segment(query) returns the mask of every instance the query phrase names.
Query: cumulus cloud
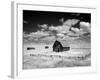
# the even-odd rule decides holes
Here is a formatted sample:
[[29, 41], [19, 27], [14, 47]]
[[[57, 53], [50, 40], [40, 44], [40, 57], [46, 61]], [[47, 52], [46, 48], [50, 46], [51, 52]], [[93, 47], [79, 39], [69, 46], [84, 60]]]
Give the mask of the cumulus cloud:
[[58, 33], [57, 36], [62, 37], [64, 37], [64, 34]]
[[79, 37], [79, 34], [75, 33], [70, 31], [67, 35], [71, 37]]
[[[52, 33], [53, 36], [60, 37], [70, 36], [73, 37], [71, 36], [76, 37], [80, 37], [78, 36], [85, 34], [83, 33], [89, 32], [90, 28], [90, 26], [89, 28], [90, 24], [85, 22], [81, 22], [80, 25], [80, 29], [78, 28], [71, 27], [74, 25], [78, 23], [80, 21], [77, 19], [69, 19], [64, 22], [64, 19], [63, 18], [60, 20], [64, 23], [63, 24], [58, 26], [54, 26], [52, 25], [53, 26], [48, 26], [48, 31], [50, 32], [50, 36]], [[47, 25], [43, 25], [42, 29], [40, 30], [44, 31], [45, 31], [45, 30], [47, 27]], [[45, 27], [46, 27], [46, 28], [45, 29]], [[70, 30], [71, 30], [71, 31], [70, 32]], [[68, 35], [65, 35], [66, 34]]]
[[62, 17], [61, 22], [64, 24], [57, 26], [52, 26], [54, 25], [50, 26], [46, 25], [48, 24], [39, 25], [37, 26], [41, 28], [39, 31], [35, 32], [33, 32], [29, 34], [24, 33], [24, 37], [27, 39], [32, 40], [32, 39], [37, 40], [41, 39], [42, 40], [51, 40], [51, 41], [57, 38], [67, 39], [71, 37], [78, 37], [85, 34], [86, 33], [90, 33], [91, 26], [90, 23], [86, 22], [80, 22], [79, 27], [80, 25], [80, 29], [78, 28], [73, 27], [73, 25], [77, 24], [79, 21], [78, 19], [69, 19], [64, 22], [64, 20]]
[[23, 33], [23, 37], [25, 38], [30, 37], [30, 35], [24, 32]]
[[29, 34], [29, 35], [33, 37], [37, 37], [48, 36], [50, 34], [48, 32], [38, 31], [37, 32], [33, 32]]
[[69, 19], [64, 22], [63, 18], [62, 17], [61, 22], [63, 22], [63, 24], [59, 26], [50, 26], [49, 29], [51, 31], [55, 30], [57, 33], [64, 34], [68, 33], [72, 27], [72, 25], [74, 25], [78, 23], [80, 21], [77, 19]]
[[81, 36], [82, 35], [85, 33], [87, 32], [85, 32], [81, 29], [77, 28], [73, 28], [72, 26], [71, 31], [76, 35], [77, 34]]
[[51, 31], [55, 30], [56, 31], [58, 32], [56, 33], [67, 33], [71, 27], [72, 26], [67, 26], [61, 25], [63, 26], [55, 26], [57, 27], [53, 26], [50, 26], [49, 29]]
[[36, 40], [47, 37], [48, 35], [49, 37], [49, 33], [48, 32], [38, 31], [37, 32], [33, 32], [29, 34], [24, 34], [24, 39], [31, 40]]
[[47, 29], [48, 27], [48, 25], [47, 24], [39, 25], [38, 23], [38, 27], [40, 27], [44, 29]]
[[77, 19], [70, 19], [66, 20], [63, 24], [63, 25], [67, 25], [71, 26], [76, 24], [80, 21]]
[[86, 22], [80, 22], [80, 29], [78, 28], [71, 27], [71, 31], [72, 31], [77, 34], [82, 35], [87, 34], [85, 33], [90, 33], [91, 32], [91, 28], [90, 23]]
[[37, 26], [41, 27], [41, 31], [43, 32], [47, 31], [51, 33], [52, 34], [56, 35], [61, 34], [65, 34], [69, 32], [73, 24], [74, 26], [76, 24], [80, 21], [77, 19], [69, 19], [65, 21], [64, 22], [64, 18], [60, 19], [60, 20], [62, 23], [62, 25], [56, 26], [52, 26], [54, 25], [50, 26], [46, 25], [48, 24], [39, 25]]
[[88, 22], [80, 22], [80, 29], [84, 31], [84, 32], [91, 33], [91, 24]]
[[81, 29], [72, 27], [71, 30], [76, 33], [79, 33], [81, 31], [79, 30]]

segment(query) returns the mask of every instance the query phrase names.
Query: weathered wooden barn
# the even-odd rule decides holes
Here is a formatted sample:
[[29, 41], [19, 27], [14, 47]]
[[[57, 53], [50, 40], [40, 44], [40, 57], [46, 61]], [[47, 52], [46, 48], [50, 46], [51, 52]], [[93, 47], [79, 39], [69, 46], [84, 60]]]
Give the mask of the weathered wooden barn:
[[65, 47], [62, 46], [64, 45], [60, 44], [62, 43], [56, 40], [53, 45], [53, 51], [56, 52], [61, 52], [70, 50], [70, 47], [69, 46]]

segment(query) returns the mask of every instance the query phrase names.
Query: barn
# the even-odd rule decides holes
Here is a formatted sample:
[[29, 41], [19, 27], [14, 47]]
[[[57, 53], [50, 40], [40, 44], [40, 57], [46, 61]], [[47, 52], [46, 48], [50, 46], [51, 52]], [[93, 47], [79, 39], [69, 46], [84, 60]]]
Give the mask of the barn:
[[60, 41], [56, 40], [53, 45], [53, 50], [54, 52], [58, 52], [69, 51], [70, 49], [70, 47], [69, 46], [65, 47], [64, 48]]

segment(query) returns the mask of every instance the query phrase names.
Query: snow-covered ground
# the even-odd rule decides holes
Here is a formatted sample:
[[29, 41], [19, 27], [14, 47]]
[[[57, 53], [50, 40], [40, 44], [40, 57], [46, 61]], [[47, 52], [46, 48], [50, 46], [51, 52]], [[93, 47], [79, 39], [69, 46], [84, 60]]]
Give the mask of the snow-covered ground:
[[[80, 40], [75, 40], [67, 42], [65, 41], [61, 43], [65, 45], [63, 46], [69, 45], [71, 49], [69, 51], [59, 52], [53, 52], [52, 49], [53, 42], [52, 44], [38, 43], [30, 42], [32, 43], [24, 43], [23, 58], [23, 69], [27, 69], [42, 68], [48, 68], [63, 67], [71, 67], [86, 66], [90, 66], [91, 64], [91, 55], [90, 42], [89, 42], [85, 39], [78, 39]], [[36, 49], [28, 50], [26, 49], [29, 47], [33, 47]], [[45, 46], [47, 46], [50, 48], [45, 49]]]

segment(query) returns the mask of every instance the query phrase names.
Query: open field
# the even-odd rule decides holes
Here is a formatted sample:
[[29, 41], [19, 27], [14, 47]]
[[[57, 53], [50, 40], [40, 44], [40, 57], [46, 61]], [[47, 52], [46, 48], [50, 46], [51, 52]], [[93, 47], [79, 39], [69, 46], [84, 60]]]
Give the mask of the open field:
[[[42, 68], [50, 68], [65, 67], [75, 67], [86, 66], [90, 66], [91, 64], [91, 52], [90, 45], [90, 41], [85, 39], [78, 39], [80, 40], [76, 40], [70, 41], [66, 43], [66, 41], [63, 41], [62, 43], [64, 46], [69, 45], [71, 47], [70, 51], [58, 52], [53, 52], [52, 49], [52, 45], [54, 44], [49, 44], [41, 43], [37, 44], [33, 42], [24, 44], [23, 48], [24, 47], [23, 53], [24, 51], [23, 56], [23, 69], [27, 69]], [[33, 47], [36, 49], [32, 50], [27, 50], [28, 47]], [[45, 46], [49, 46], [49, 48], [47, 49], [45, 49]]]

